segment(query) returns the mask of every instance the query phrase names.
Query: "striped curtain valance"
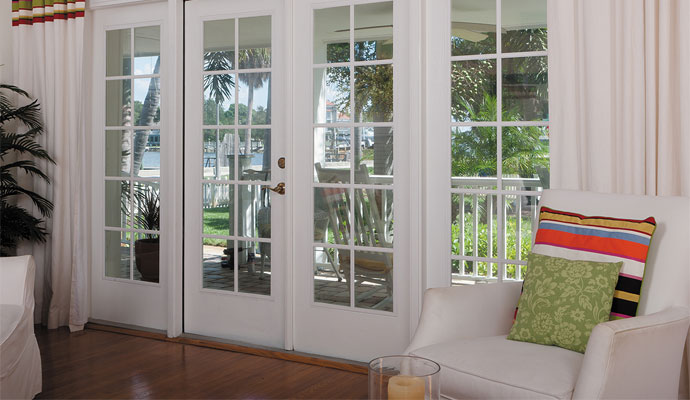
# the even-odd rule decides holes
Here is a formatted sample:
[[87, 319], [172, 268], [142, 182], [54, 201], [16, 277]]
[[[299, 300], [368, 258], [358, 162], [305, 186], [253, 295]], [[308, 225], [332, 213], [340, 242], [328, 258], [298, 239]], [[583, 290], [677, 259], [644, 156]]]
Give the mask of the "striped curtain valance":
[[48, 22], [55, 20], [64, 20], [84, 17], [85, 0], [12, 0], [12, 26], [27, 25]]

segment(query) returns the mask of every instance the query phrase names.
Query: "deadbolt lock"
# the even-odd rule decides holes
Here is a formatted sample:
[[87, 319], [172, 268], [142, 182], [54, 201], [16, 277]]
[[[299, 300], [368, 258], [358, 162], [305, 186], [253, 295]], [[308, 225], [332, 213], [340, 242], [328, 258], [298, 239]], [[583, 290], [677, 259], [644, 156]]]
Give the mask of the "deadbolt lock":
[[278, 164], [279, 168], [284, 169], [285, 167], [285, 157], [280, 157], [278, 160]]

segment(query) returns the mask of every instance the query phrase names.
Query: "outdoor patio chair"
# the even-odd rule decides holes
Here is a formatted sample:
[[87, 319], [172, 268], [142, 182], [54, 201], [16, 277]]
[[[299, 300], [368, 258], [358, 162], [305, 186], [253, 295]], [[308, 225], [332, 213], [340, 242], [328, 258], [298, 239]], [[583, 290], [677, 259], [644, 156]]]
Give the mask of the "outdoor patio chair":
[[[385, 196], [386, 192], [369, 189], [355, 189], [353, 201], [354, 216], [351, 216], [349, 189], [341, 188], [323, 188], [324, 199], [329, 218], [329, 224], [336, 244], [350, 245], [351, 223], [355, 224], [353, 241], [355, 245], [368, 247], [393, 248], [392, 219], [392, 208]], [[371, 308], [381, 308], [392, 301], [392, 289], [393, 254], [383, 252], [356, 250], [354, 264], [354, 283], [368, 282], [374, 285], [371, 289], [356, 295], [355, 304], [373, 296], [384, 286], [386, 290], [386, 297]], [[349, 182], [351, 172], [347, 169], [323, 168], [319, 162], [315, 166], [318, 181], [324, 183]], [[346, 279], [350, 277], [351, 256], [349, 251], [338, 251], [339, 267]], [[369, 184], [369, 174], [366, 165], [362, 164], [355, 170], [355, 182]]]

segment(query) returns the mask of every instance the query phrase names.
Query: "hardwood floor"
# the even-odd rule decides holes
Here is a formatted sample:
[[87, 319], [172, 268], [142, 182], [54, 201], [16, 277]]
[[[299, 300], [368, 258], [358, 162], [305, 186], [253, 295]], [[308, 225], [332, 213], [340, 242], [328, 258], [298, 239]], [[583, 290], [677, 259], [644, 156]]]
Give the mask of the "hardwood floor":
[[288, 361], [195, 346], [93, 330], [70, 334], [66, 328], [51, 331], [37, 328], [36, 332], [43, 364], [43, 391], [37, 398], [258, 398], [275, 399], [288, 398], [311, 399], [367, 398], [367, 375]]

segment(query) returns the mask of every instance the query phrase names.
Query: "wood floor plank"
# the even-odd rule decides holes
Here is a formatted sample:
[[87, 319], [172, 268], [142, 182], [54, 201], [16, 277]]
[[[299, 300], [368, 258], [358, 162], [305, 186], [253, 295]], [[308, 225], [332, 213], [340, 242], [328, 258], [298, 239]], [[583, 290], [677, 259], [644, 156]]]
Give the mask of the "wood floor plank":
[[43, 367], [43, 391], [37, 398], [158, 398], [162, 399], [183, 398], [254, 398], [277, 399], [289, 398], [302, 399], [358, 399], [367, 397], [367, 375], [289, 361], [215, 349], [93, 330], [69, 334], [67, 329], [50, 330], [37, 329], [36, 334], [41, 352]]
[[179, 337], [169, 338], [165, 334], [125, 328], [109, 325], [105, 325], [93, 323], [88, 323], [86, 328], [110, 332], [121, 333], [134, 336], [150, 338], [164, 341], [187, 344], [225, 350], [242, 353], [303, 363], [365, 374], [367, 374], [367, 367], [362, 363], [347, 362], [324, 358], [318, 358], [304, 354], [251, 347], [235, 344], [219, 342], [187, 337]]

